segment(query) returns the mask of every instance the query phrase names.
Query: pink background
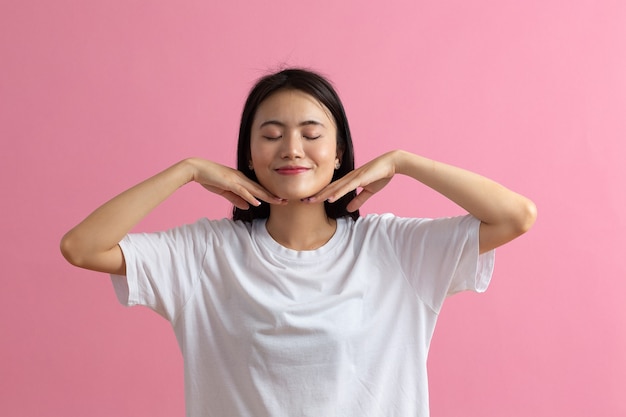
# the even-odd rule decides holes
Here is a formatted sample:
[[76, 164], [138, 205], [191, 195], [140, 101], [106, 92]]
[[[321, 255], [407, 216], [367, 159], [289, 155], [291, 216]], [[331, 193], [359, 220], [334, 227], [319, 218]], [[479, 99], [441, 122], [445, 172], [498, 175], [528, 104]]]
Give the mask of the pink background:
[[[182, 361], [169, 324], [144, 308], [125, 309], [118, 305], [107, 276], [73, 268], [62, 259], [57, 245], [62, 234], [106, 199], [184, 157], [200, 156], [233, 165], [239, 114], [247, 91], [255, 78], [284, 64], [310, 66], [328, 75], [339, 88], [351, 120], [359, 165], [387, 150], [402, 148], [482, 173], [534, 199], [540, 215], [532, 232], [499, 250], [494, 279], [486, 295], [463, 294], [447, 300], [433, 343], [429, 362], [432, 416], [626, 416], [626, 269], [624, 250], [626, 246], [626, 2], [619, 0], [476, 0], [353, 2], [322, 0], [314, 2], [176, 1], [3, 0], [0, 4], [0, 89], [2, 284], [0, 295], [0, 416], [183, 416]], [[364, 212], [393, 211], [399, 215], [432, 216], [456, 214], [461, 211], [429, 190], [404, 178], [398, 178], [364, 207]], [[139, 230], [161, 229], [207, 216], [228, 216], [230, 204], [194, 185], [181, 190], [140, 224]]]

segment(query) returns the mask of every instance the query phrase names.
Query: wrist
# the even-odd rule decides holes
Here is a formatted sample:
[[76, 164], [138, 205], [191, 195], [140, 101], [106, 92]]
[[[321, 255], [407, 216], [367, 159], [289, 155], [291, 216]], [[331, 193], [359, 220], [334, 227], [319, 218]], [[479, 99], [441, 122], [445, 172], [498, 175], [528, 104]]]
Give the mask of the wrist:
[[412, 177], [419, 180], [424, 174], [432, 169], [434, 161], [431, 160], [416, 154], [411, 153], [403, 150], [395, 150], [394, 163], [396, 173]]
[[411, 157], [417, 156], [403, 150], [398, 149], [390, 152], [393, 161], [394, 171], [395, 174], [409, 175], [410, 170], [409, 168], [411, 164]]
[[174, 166], [180, 174], [183, 183], [182, 185], [192, 182], [196, 181], [199, 168], [198, 169], [200, 158], [191, 157], [180, 161]]

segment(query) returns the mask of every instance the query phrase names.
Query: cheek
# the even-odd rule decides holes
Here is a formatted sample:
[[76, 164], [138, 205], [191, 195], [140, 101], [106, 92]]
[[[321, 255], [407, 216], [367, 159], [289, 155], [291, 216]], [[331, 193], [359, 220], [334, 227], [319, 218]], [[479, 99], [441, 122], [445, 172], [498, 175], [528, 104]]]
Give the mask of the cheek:
[[318, 164], [322, 164], [331, 163], [334, 167], [334, 162], [337, 156], [336, 140], [329, 138], [323, 143], [317, 142], [313, 142], [311, 147], [307, 150], [307, 154], [311, 157], [317, 160]]
[[316, 158], [319, 164], [323, 164], [331, 167], [334, 169], [336, 157], [337, 157], [335, 149], [331, 149], [327, 148], [323, 150], [319, 150], [317, 154], [316, 153]]
[[269, 155], [271, 154], [271, 151], [267, 145], [263, 146], [261, 141], [256, 140], [252, 140], [250, 148], [250, 159], [256, 163], [267, 160]]

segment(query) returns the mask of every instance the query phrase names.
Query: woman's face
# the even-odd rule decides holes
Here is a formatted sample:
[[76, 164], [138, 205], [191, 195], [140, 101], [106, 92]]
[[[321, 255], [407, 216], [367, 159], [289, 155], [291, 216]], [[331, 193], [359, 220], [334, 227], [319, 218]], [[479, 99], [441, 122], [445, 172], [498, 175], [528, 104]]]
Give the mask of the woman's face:
[[341, 158], [337, 148], [336, 127], [333, 117], [327, 109], [313, 97], [299, 90], [279, 90], [267, 98], [259, 105], [254, 118], [251, 131], [251, 163], [259, 183], [269, 191], [278, 197], [289, 200], [299, 200], [314, 195], [331, 182], [337, 164]]

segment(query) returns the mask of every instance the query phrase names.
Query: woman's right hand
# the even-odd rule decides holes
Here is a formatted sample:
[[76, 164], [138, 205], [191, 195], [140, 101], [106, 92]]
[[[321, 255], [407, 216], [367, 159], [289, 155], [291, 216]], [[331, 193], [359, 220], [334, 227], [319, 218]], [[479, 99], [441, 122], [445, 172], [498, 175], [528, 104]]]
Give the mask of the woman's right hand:
[[125, 271], [125, 262], [118, 244], [126, 234], [151, 211], [174, 193], [180, 187], [192, 181], [197, 182], [210, 191], [222, 196], [241, 209], [249, 209], [249, 204], [260, 205], [259, 199], [274, 204], [283, 204], [284, 201], [272, 195], [260, 185], [249, 179], [240, 171], [209, 161], [198, 158], [189, 158], [176, 164], [121, 193], [98, 208], [80, 223], [66, 233], [61, 242], [61, 250], [65, 258], [74, 265], [93, 270], [124, 275]]
[[241, 171], [210, 161], [198, 158], [192, 158], [188, 160], [194, 169], [193, 176], [193, 180], [201, 185], [206, 189], [225, 198], [238, 208], [245, 210], [249, 208], [249, 205], [259, 206], [261, 204], [260, 200], [273, 204], [284, 204], [285, 201], [273, 195], [259, 184], [246, 177]]

